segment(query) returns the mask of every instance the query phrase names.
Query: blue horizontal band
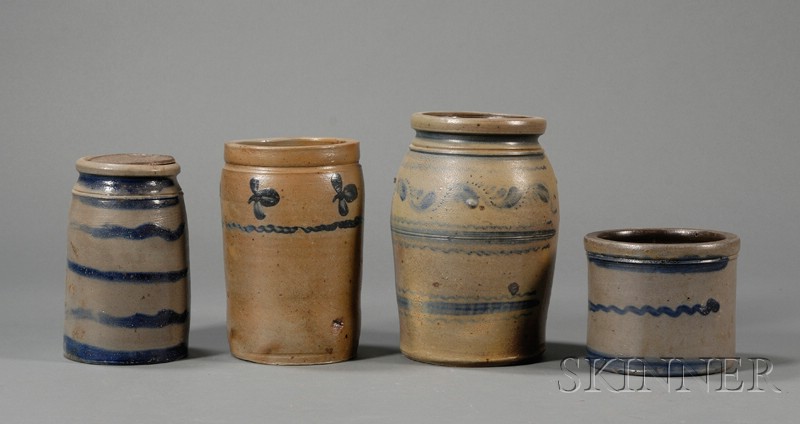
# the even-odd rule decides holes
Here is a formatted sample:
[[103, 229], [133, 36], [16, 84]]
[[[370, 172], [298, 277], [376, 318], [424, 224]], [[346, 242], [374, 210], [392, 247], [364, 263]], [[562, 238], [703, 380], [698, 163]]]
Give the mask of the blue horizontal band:
[[173, 179], [168, 177], [135, 177], [111, 176], [80, 173], [78, 183], [91, 190], [105, 192], [110, 194], [129, 195], [138, 195], [157, 194], [167, 188], [175, 186]]
[[718, 373], [725, 367], [725, 358], [708, 358], [704, 359], [696, 358], [647, 358], [617, 357], [597, 351], [587, 347], [586, 361], [597, 371], [606, 371], [624, 374], [659, 376], [679, 376], [683, 375], [690, 376]]
[[93, 227], [82, 224], [76, 224], [75, 227], [81, 231], [89, 234], [93, 237], [103, 239], [121, 238], [131, 240], [141, 240], [154, 237], [159, 237], [167, 241], [176, 241], [184, 234], [185, 224], [181, 223], [174, 231], [168, 229], [152, 223], [146, 223], [134, 228], [130, 228], [111, 224], [107, 224], [100, 227]]
[[556, 231], [552, 229], [524, 231], [456, 231], [434, 230], [428, 231], [420, 229], [411, 229], [398, 226], [392, 226], [391, 231], [395, 234], [407, 237], [412, 238], [450, 242], [460, 242], [490, 244], [524, 244], [552, 239], [556, 235]]
[[110, 350], [95, 346], [79, 342], [65, 335], [64, 338], [64, 348], [65, 356], [71, 359], [83, 362], [98, 364], [107, 364], [126, 365], [149, 364], [160, 363], [172, 361], [186, 357], [188, 352], [187, 343], [182, 343], [168, 348], [128, 351]]
[[68, 269], [73, 272], [83, 277], [94, 279], [103, 280], [111, 282], [130, 283], [171, 283], [179, 281], [187, 277], [188, 273], [188, 268], [183, 270], [168, 272], [127, 272], [105, 271], [100, 270], [81, 265], [68, 260]]
[[113, 327], [134, 328], [162, 328], [169, 325], [180, 324], [184, 324], [188, 322], [189, 310], [180, 313], [172, 310], [164, 309], [153, 315], [137, 313], [133, 315], [122, 317], [117, 317], [101, 312], [96, 313], [90, 310], [82, 308], [76, 308], [67, 311], [68, 316], [78, 319], [86, 319], [98, 322], [105, 325]]
[[[422, 303], [422, 312], [435, 315], [444, 315], [467, 316], [521, 311], [531, 309], [539, 305], [540, 302], [536, 299], [528, 299], [530, 300], [487, 302], [445, 302], [439, 301]], [[402, 296], [397, 296], [397, 300], [399, 308], [408, 310], [412, 303], [406, 298]]]
[[136, 210], [146, 210], [167, 208], [176, 206], [181, 203], [179, 197], [171, 197], [152, 199], [112, 199], [92, 197], [73, 194], [80, 202], [89, 206], [105, 209]]
[[644, 273], [665, 273], [669, 274], [682, 273], [696, 273], [715, 272], [726, 268], [728, 263], [728, 257], [703, 258], [705, 259], [691, 258], [670, 260], [652, 259], [643, 259], [619, 257], [588, 253], [587, 255], [589, 262], [603, 268], [614, 270]]

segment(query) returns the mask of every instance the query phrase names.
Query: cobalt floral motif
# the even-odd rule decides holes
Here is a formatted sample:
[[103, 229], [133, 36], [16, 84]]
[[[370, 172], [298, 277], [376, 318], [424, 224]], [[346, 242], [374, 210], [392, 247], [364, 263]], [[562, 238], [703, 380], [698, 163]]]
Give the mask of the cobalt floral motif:
[[452, 186], [439, 196], [433, 191], [427, 191], [413, 187], [407, 179], [403, 178], [397, 181], [396, 190], [401, 202], [408, 201], [412, 208], [419, 211], [439, 209], [448, 199], [452, 199], [472, 209], [486, 207], [481, 205], [482, 201], [486, 205], [500, 209], [516, 209], [522, 206], [526, 201], [526, 196], [529, 192], [533, 195], [528, 197], [544, 203], [550, 203], [551, 194], [545, 184], [539, 183], [527, 188], [520, 188], [515, 186], [503, 187], [487, 186], [478, 182], [468, 182]]
[[346, 216], [349, 212], [348, 203], [355, 201], [358, 197], [358, 191], [355, 184], [349, 184], [344, 187], [340, 173], [335, 173], [331, 178], [331, 183], [336, 193], [333, 198], [333, 202], [338, 201], [338, 208], [340, 216]]
[[259, 190], [260, 181], [255, 178], [251, 178], [250, 183], [250, 188], [253, 193], [249, 199], [248, 204], [253, 202], [254, 214], [257, 219], [262, 220], [266, 217], [262, 207], [271, 207], [276, 205], [279, 203], [280, 199], [279, 193], [274, 189], [270, 188]]

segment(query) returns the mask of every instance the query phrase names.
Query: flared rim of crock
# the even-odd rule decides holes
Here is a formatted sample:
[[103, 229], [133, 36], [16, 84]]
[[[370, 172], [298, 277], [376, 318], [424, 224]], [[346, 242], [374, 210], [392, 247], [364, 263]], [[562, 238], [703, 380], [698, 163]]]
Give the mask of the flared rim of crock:
[[594, 254], [635, 258], [675, 260], [695, 257], [699, 258], [718, 257], [732, 257], [737, 255], [740, 247], [740, 240], [738, 236], [732, 233], [717, 230], [686, 228], [629, 228], [598, 231], [587, 234], [584, 238], [584, 246], [587, 253]]
[[180, 166], [172, 156], [160, 154], [128, 153], [118, 153], [83, 157], [76, 161], [76, 169], [81, 173], [111, 176], [173, 176], [180, 173]]
[[301, 167], [339, 165], [358, 162], [360, 158], [359, 142], [353, 139], [334, 137], [281, 137], [277, 138], [263, 138], [235, 140], [226, 142], [224, 148], [225, 163], [236, 165], [268, 167]]
[[424, 131], [465, 134], [540, 135], [544, 133], [546, 128], [546, 119], [541, 117], [500, 113], [465, 111], [430, 111], [413, 113], [411, 117], [411, 125], [414, 130]]

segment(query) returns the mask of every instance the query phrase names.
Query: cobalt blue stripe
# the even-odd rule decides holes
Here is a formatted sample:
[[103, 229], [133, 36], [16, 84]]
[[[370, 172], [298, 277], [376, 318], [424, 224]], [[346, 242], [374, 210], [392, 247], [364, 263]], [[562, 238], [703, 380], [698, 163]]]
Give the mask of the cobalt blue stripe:
[[511, 134], [493, 134], [447, 133], [433, 132], [421, 130], [416, 130], [416, 138], [436, 140], [444, 140], [451, 141], [456, 143], [460, 142], [495, 143], [505, 143], [517, 145], [523, 145], [527, 144], [534, 145], [538, 145], [538, 139], [539, 135]]
[[106, 192], [110, 194], [121, 194], [138, 195], [157, 194], [169, 187], [173, 187], [175, 183], [170, 177], [133, 177], [111, 176], [99, 175], [80, 173], [78, 183], [92, 190]]
[[112, 282], [131, 283], [170, 283], [179, 281], [187, 277], [188, 273], [188, 269], [169, 272], [127, 272], [105, 271], [99, 270], [78, 264], [68, 260], [68, 269], [73, 272], [79, 275], [87, 278], [103, 280]]
[[[446, 315], [467, 316], [520, 311], [535, 308], [540, 302], [536, 299], [516, 301], [484, 302], [471, 303], [467, 302], [426, 302], [422, 304], [422, 309], [424, 313], [439, 315]], [[397, 296], [398, 306], [402, 309], [409, 309], [411, 301], [405, 297]]]
[[649, 358], [617, 357], [597, 351], [587, 347], [586, 361], [597, 371], [603, 370], [618, 373], [632, 373], [638, 375], [644, 374], [658, 376], [677, 376], [684, 375], [688, 376], [701, 375], [720, 372], [723, 367], [723, 358], [694, 359], [674, 358]]
[[103, 364], [125, 364], [129, 365], [158, 363], [176, 360], [187, 356], [188, 350], [186, 343], [182, 343], [175, 346], [161, 349], [155, 349], [131, 351], [126, 351], [110, 350], [95, 346], [79, 342], [65, 335], [64, 338], [64, 350], [67, 357], [71, 357], [77, 360], [90, 363]]
[[94, 207], [106, 209], [137, 210], [159, 209], [177, 206], [181, 203], [179, 197], [171, 197], [155, 199], [108, 199], [84, 196], [73, 194], [81, 203]]
[[93, 227], [83, 224], [75, 226], [80, 230], [91, 235], [92, 237], [104, 239], [117, 238], [121, 238], [131, 240], [141, 240], [154, 237], [159, 237], [167, 241], [175, 241], [181, 238], [185, 229], [185, 224], [182, 223], [173, 231], [151, 223], [146, 223], [134, 228], [130, 228], [111, 224], [107, 224], [100, 227]]
[[675, 318], [683, 314], [691, 316], [697, 313], [703, 316], [718, 312], [720, 308], [719, 302], [712, 298], [709, 298], [705, 305], [697, 304], [691, 306], [687, 305], [680, 305], [674, 309], [666, 306], [661, 306], [657, 308], [649, 305], [645, 305], [640, 307], [629, 305], [622, 308], [614, 305], [595, 304], [589, 300], [589, 311], [594, 312], [612, 312], [621, 315], [632, 313], [641, 316], [648, 314], [657, 317], [664, 315]]
[[130, 328], [162, 328], [169, 325], [178, 324], [185, 324], [188, 320], [189, 312], [178, 313], [172, 310], [164, 309], [153, 315], [149, 315], [138, 313], [130, 316], [122, 317], [117, 317], [101, 312], [95, 313], [90, 310], [82, 308], [76, 308], [68, 311], [69, 315], [77, 319], [86, 319], [95, 321], [108, 326]]
[[588, 260], [592, 263], [603, 268], [614, 270], [644, 273], [665, 273], [669, 274], [682, 273], [702, 273], [719, 271], [726, 268], [728, 263], [728, 257], [707, 258], [703, 259], [693, 258], [674, 260], [640, 259], [627, 258], [610, 256], [587, 253]]

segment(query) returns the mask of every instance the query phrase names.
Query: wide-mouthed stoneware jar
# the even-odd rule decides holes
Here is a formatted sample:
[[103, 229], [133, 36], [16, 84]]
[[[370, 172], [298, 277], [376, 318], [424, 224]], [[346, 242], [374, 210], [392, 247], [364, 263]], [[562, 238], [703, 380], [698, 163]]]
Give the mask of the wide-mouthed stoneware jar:
[[427, 112], [413, 114], [411, 124], [416, 133], [395, 180], [391, 214], [391, 227], [394, 253], [397, 299], [400, 317], [400, 342], [402, 352], [411, 359], [437, 364], [465, 366], [498, 365], [533, 361], [543, 353], [545, 346], [545, 325], [556, 255], [557, 230], [559, 222], [556, 180], [551, 166], [537, 138], [545, 132], [546, 120], [536, 117], [468, 112]]
[[589, 362], [595, 369], [637, 375], [699, 375], [719, 372], [734, 365], [731, 359], [735, 356], [735, 338], [736, 264], [740, 241], [736, 235], [726, 232], [696, 229], [652, 228], [599, 231], [589, 234], [584, 239], [588, 260], [588, 307], [587, 346]]
[[228, 337], [232, 354], [240, 359], [267, 364], [318, 364], [345, 361], [355, 356], [360, 332], [360, 303], [364, 184], [359, 159], [359, 143], [353, 140], [330, 138], [285, 138], [277, 139], [233, 141], [225, 144], [225, 162], [220, 187], [228, 309]]
[[76, 165], [80, 177], [73, 188], [68, 231], [64, 347], [65, 357], [76, 361], [99, 364], [147, 364], [171, 361], [186, 356], [189, 327], [189, 266], [186, 216], [181, 189], [176, 178], [181, 168], [172, 157], [163, 155], [137, 154], [113, 154], [81, 158]]

